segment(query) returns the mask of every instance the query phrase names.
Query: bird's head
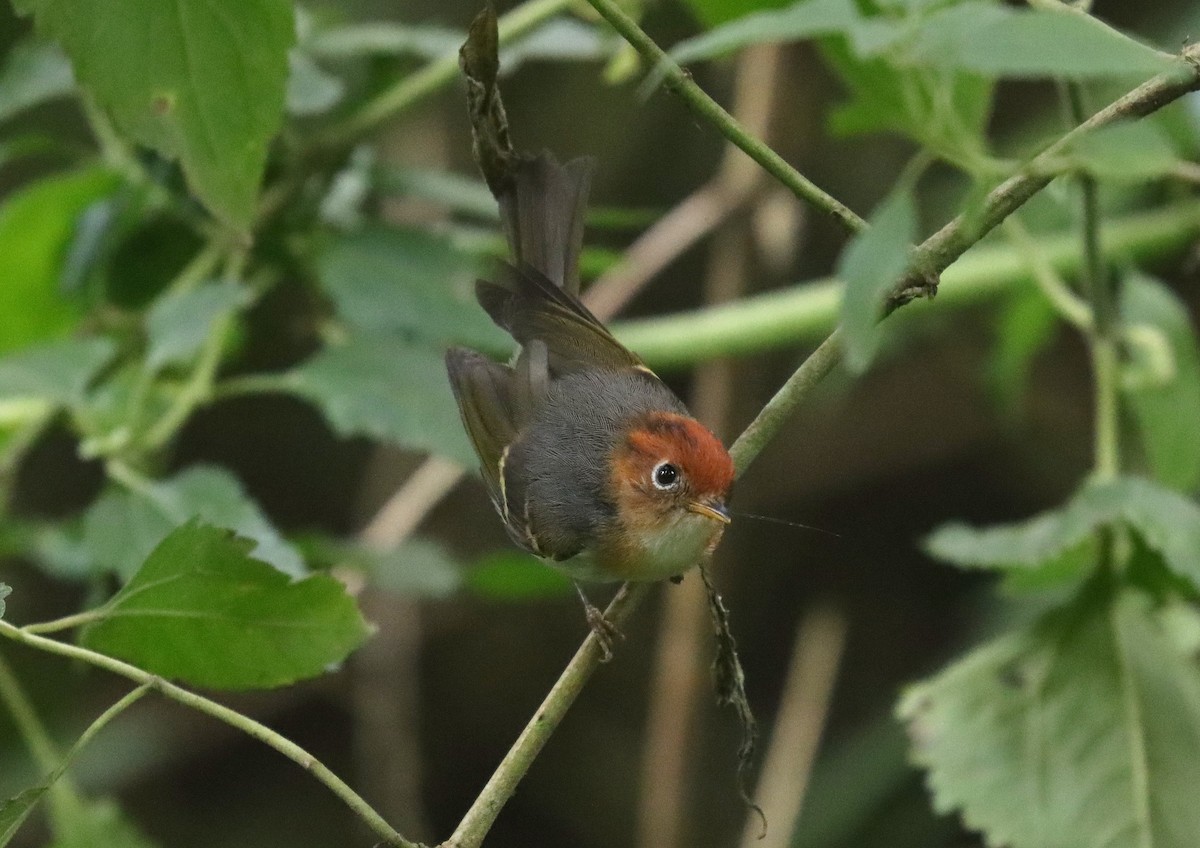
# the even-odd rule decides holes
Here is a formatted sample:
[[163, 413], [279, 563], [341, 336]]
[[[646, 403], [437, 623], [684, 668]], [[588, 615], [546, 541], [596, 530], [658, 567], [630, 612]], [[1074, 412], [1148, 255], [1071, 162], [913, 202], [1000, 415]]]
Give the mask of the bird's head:
[[610, 489], [618, 511], [618, 521], [632, 533], [643, 534], [673, 528], [682, 522], [692, 524], [697, 518], [711, 523], [712, 544], [719, 540], [721, 531], [731, 521], [727, 506], [735, 475], [732, 459], [718, 438], [695, 419], [672, 413], [653, 413], [635, 421], [615, 446], [612, 457]]

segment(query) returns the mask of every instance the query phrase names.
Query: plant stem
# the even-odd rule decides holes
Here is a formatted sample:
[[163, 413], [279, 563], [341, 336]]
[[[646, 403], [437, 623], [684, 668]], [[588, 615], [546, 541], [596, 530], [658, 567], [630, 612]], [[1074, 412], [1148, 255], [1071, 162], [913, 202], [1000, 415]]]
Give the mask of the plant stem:
[[207, 698], [164, 680], [130, 664], [85, 648], [43, 637], [0, 620], [0, 635], [27, 646], [83, 662], [127, 678], [182, 704], [226, 723], [267, 745], [300, 765], [340, 799], [389, 845], [405, 848], [421, 848], [417, 844], [409, 841], [397, 832], [338, 776], [306, 750], [259, 722]]
[[35, 709], [6, 659], [0, 655], [0, 700], [12, 717], [17, 729], [37, 764], [39, 769], [47, 773], [51, 772], [58, 766], [61, 756], [42, 723]]
[[101, 608], [86, 610], [82, 612], [49, 621], [27, 625], [22, 628], [27, 633], [41, 634], [55, 632], [80, 627], [102, 619], [106, 617], [106, 610], [102, 606]]
[[[748, 297], [729, 304], [671, 315], [614, 323], [613, 333], [657, 370], [680, 368], [715, 357], [746, 355], [816, 342], [836, 325], [843, 285], [835, 279], [822, 278]], [[1200, 234], [1200, 203], [1191, 200], [1156, 210], [1136, 213], [1102, 225], [1101, 240], [1107, 262], [1122, 258], [1140, 262], [1165, 259], [1186, 249]], [[943, 272], [937, 296], [925, 309], [959, 308], [983, 302], [1033, 279], [1029, 256], [1016, 244], [993, 243], [976, 247]], [[1048, 268], [1067, 277], [1077, 274], [1083, 264], [1077, 231], [1038, 236], [1038, 253]]]
[[[351, 142], [395, 115], [405, 111], [455, 80], [458, 74], [458, 52], [454, 51], [437, 58], [374, 97], [342, 124], [334, 128], [318, 141], [327, 146], [340, 146]], [[566, 10], [573, 0], [529, 0], [498, 19], [499, 44], [504, 45], [525, 34], [542, 22]]]
[[[594, 632], [590, 632], [568, 665], [476, 799], [452, 835], [438, 848], [478, 848], [504, 805], [515, 791], [517, 786], [599, 664], [603, 655], [599, 642]], [[653, 584], [634, 584], [626, 583], [605, 610], [604, 617], [618, 629], [647, 596]]]
[[614, 0], [588, 0], [589, 4], [628, 42], [635, 48], [652, 71], [661, 74], [664, 85], [683, 100], [685, 104], [800, 198], [837, 219], [852, 233], [866, 229], [867, 222], [842, 203], [797, 171], [770, 147], [746, 130], [741, 123], [700, 88], [686, 71], [667, 55]]

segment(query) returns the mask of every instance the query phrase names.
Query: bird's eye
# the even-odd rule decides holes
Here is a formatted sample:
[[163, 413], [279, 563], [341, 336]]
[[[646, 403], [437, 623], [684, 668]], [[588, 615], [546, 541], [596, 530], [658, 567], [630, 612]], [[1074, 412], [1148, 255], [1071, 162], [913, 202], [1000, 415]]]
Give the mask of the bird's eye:
[[679, 473], [676, 467], [670, 463], [664, 461], [656, 465], [652, 473], [652, 480], [656, 488], [663, 490], [670, 490], [674, 488], [678, 485], [679, 477]]

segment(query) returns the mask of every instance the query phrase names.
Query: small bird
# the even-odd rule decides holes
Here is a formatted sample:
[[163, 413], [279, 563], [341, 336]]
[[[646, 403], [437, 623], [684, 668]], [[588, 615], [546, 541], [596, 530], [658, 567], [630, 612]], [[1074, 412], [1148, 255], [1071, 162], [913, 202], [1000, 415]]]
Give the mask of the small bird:
[[522, 346], [513, 364], [500, 364], [473, 350], [452, 347], [445, 355], [449, 378], [467, 432], [480, 459], [483, 480], [513, 542], [575, 579], [589, 621], [607, 652], [610, 630], [600, 613], [587, 599], [577, 581], [651, 581], [678, 577], [712, 553], [731, 517], [726, 506], [734, 479], [734, 463], [718, 438], [689, 414], [685, 406], [636, 355], [624, 347], [576, 297], [584, 211], [591, 168], [591, 160], [575, 160], [563, 166], [545, 154], [517, 161], [510, 190], [500, 196], [501, 213], [517, 263], [503, 265], [495, 281], [477, 281], [476, 299], [492, 319]]

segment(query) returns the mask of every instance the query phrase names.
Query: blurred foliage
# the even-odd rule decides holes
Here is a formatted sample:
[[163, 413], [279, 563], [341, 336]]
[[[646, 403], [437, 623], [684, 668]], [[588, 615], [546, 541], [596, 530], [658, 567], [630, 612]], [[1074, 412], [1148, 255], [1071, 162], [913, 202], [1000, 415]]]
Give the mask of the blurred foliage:
[[[502, 249], [491, 194], [465, 170], [465, 128], [439, 166], [398, 161], [391, 148], [427, 131], [418, 105], [448, 83], [471, 7], [413, 10], [410, 20], [374, 20], [373, 4], [300, 7], [287, 0], [73, 3], [66, 0], [12, 0], [25, 22], [0, 33], [0, 419], [0, 546], [10, 559], [0, 584], [0, 614], [49, 632], [78, 626], [81, 647], [198, 688], [273, 690], [341, 666], [372, 632], [348, 586], [468, 608], [471, 598], [521, 605], [572, 595], [564, 576], [485, 537], [469, 511], [388, 553], [373, 550], [330, 517], [322, 528], [278, 527], [274, 505], [299, 497], [335, 516], [345, 491], [278, 491], [194, 443], [242, 401], [266, 403], [268, 441], [289, 444], [288, 398], [327, 426], [326, 437], [474, 463], [443, 373], [442, 350], [457, 342], [505, 356], [506, 340], [473, 302], [473, 280]], [[1139, 268], [1125, 255], [1104, 257], [1117, 294], [1123, 473], [1068, 481], [1072, 493], [1055, 507], [1041, 494], [1019, 504], [1035, 518], [978, 529], [950, 511], [924, 543], [928, 555], [968, 570], [996, 573], [1025, 613], [970, 629], [939, 621], [939, 651], [962, 649], [963, 630], [984, 642], [902, 696], [898, 712], [939, 813], [953, 813], [990, 845], [1191, 848], [1200, 840], [1200, 820], [1189, 798], [1200, 776], [1200, 618], [1200, 509], [1192, 499], [1200, 483], [1200, 364], [1191, 291], [1180, 290], [1174, 254]], [[1080, 175], [1100, 182], [1106, 215], [1172, 209], [1195, 235], [1196, 100], [1082, 136], [1063, 152], [1054, 185], [1023, 212], [1031, 244], [1007, 243], [1023, 272], [978, 298], [990, 335], [932, 320], [877, 323], [886, 295], [930, 221], [978, 202], [1063, 130], [1053, 119], [1057, 91], [1070, 84], [1096, 103], [1159, 72], [1178, 73], [1181, 61], [1079, 9], [1044, 0], [1023, 7], [987, 0], [693, 0], [686, 6], [630, 10], [680, 39], [669, 53], [680, 63], [706, 63], [762, 43], [810, 43], [811, 92], [826, 121], [827, 182], [875, 209], [870, 228], [841, 244], [814, 224], [804, 274], [834, 273], [845, 285], [840, 311], [850, 368], [880, 380], [929, 337], [972, 338], [981, 349], [974, 379], [993, 388], [992, 419], [1019, 408], [1049, 364], [1064, 360], [1069, 329], [1095, 344], [1082, 258], [1044, 272], [1038, 258], [1049, 238], [1081, 225], [1073, 186]], [[638, 64], [626, 45], [594, 18], [540, 1], [541, 18], [501, 49], [502, 74], [533, 67], [552, 82], [516, 98], [522, 137], [541, 137], [530, 121], [581, 126], [591, 146], [622, 137], [610, 163], [630, 166], [629, 206], [593, 208], [588, 224], [605, 243], [583, 255], [585, 279], [613, 266], [628, 236], [654, 223], [666, 201], [644, 179], [711, 155], [658, 139], [652, 109], [628, 125], [634, 87], [619, 88], [619, 108], [604, 99]], [[78, 737], [72, 686], [21, 656], [42, 720], [8, 670], [0, 675], [0, 694], [34, 759], [0, 746], [0, 847], [28, 834], [55, 848], [158, 845], [110, 793], [85, 799], [65, 774], [76, 755], [42, 750], [43, 723]], [[931, 817], [894, 721], [875, 718], [844, 728], [818, 766], [795, 845], [963, 845], [958, 825]], [[486, 756], [511, 734], [495, 722], [511, 682], [476, 645], [463, 655], [480, 660], [464, 676], [494, 687], [479, 698]], [[698, 357], [700, 319], [682, 314], [676, 362]], [[602, 81], [589, 102], [565, 103], [575, 73]], [[609, 844], [594, 819], [563, 838], [564, 844]], [[897, 561], [918, 529], [909, 524], [880, 544]], [[794, 503], [807, 483], [785, 470], [779, 504]], [[330, 468], [305, 450], [289, 452], [279, 466]], [[782, 571], [764, 579], [764, 607], [781, 599]], [[895, 679], [871, 688], [874, 716], [892, 696]], [[933, 594], [947, 577], [934, 570], [910, 592]], [[694, 268], [682, 286], [673, 308], [694, 303]], [[42, 802], [48, 809], [42, 832], [23, 824]], [[232, 414], [233, 441], [249, 439], [249, 423]], [[55, 450], [70, 457], [57, 487]], [[40, 509], [26, 496], [41, 487], [50, 492]], [[929, 671], [927, 655], [897, 676]], [[869, 583], [884, 592], [889, 576], [872, 572]]]

